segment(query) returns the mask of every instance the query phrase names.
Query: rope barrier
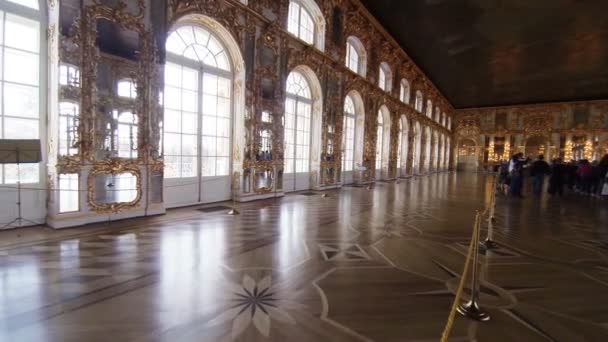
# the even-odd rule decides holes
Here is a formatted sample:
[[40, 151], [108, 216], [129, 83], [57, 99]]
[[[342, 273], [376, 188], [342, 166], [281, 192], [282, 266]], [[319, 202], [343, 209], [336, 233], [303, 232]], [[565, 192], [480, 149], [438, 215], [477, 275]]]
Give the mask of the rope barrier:
[[[491, 238], [492, 221], [494, 217], [496, 185], [499, 177], [495, 177], [492, 183], [491, 193], [489, 202], [482, 212], [476, 211], [475, 220], [472, 235], [459, 284], [441, 338], [441, 342], [447, 342], [453, 326], [457, 311], [468, 317], [483, 321], [488, 320], [489, 316], [480, 310], [477, 304], [476, 300], [478, 284], [477, 270], [476, 266], [480, 231], [483, 218], [487, 216], [488, 222], [488, 236], [483, 243], [488, 247], [494, 244]], [[473, 261], [472, 290], [471, 301], [460, 306], [460, 303], [471, 264]]]
[[[477, 252], [476, 244], [475, 243], [476, 239], [472, 238], [470, 243], [465, 262], [462, 275], [455, 296], [447, 321], [446, 325], [442, 334], [441, 342], [447, 342], [454, 322], [455, 317], [464, 289], [467, 278], [468, 271], [470, 266], [473, 254]], [[479, 211], [477, 211], [475, 222], [473, 228], [473, 234], [476, 234], [479, 229], [480, 229], [481, 215]]]
[[[86, 193], [89, 191], [86, 189], [57, 189], [45, 188], [27, 187], [21, 186], [21, 190], [41, 191], [50, 192], [82, 192]], [[174, 185], [164, 185], [163, 188], [172, 188], [188, 186], [197, 185], [200, 183], [205, 184], [223, 180], [224, 176], [220, 176], [210, 180], [203, 180], [199, 182], [182, 183]], [[13, 190], [17, 190], [16, 185], [0, 185], [0, 189]], [[138, 189], [121, 189], [119, 190], [108, 190], [111, 191], [135, 191]], [[229, 177], [228, 175], [224, 177]]]

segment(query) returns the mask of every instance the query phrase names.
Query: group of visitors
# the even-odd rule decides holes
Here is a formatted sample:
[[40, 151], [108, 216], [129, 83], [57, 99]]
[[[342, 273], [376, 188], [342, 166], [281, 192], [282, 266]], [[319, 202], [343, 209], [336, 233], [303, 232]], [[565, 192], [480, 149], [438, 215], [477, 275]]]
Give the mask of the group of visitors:
[[532, 194], [541, 195], [545, 181], [545, 177], [549, 177], [548, 193], [552, 195], [563, 195], [565, 188], [573, 192], [591, 196], [602, 197], [608, 197], [608, 153], [599, 161], [590, 162], [585, 159], [578, 161], [563, 162], [560, 158], [553, 159], [550, 166], [544, 159], [544, 155], [540, 155], [533, 161], [529, 158], [524, 158], [523, 153], [517, 153], [508, 161], [502, 162], [499, 169], [499, 183], [502, 189], [514, 197], [523, 197], [522, 192], [525, 178], [531, 178]]

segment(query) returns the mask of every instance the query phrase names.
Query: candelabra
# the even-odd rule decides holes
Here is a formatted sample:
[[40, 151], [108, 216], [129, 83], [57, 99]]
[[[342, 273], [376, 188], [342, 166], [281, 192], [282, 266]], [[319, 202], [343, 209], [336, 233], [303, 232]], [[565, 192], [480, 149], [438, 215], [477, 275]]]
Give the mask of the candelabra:
[[566, 162], [572, 160], [573, 156], [573, 144], [571, 140], [567, 140], [565, 144], [564, 158]]
[[593, 151], [593, 144], [591, 140], [587, 140], [585, 143], [583, 151], [585, 159], [590, 160], [592, 159]]

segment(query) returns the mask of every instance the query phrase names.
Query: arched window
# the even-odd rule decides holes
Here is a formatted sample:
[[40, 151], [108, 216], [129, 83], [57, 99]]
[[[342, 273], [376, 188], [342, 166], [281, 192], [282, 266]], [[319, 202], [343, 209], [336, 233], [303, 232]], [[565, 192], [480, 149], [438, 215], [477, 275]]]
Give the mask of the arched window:
[[345, 62], [347, 67], [354, 72], [362, 76], [366, 75], [367, 54], [364, 47], [360, 40], [357, 37], [351, 36], [347, 39], [346, 48], [346, 58]]
[[375, 166], [376, 172], [376, 179], [381, 179], [384, 175], [383, 173], [386, 169], [389, 157], [390, 141], [390, 113], [387, 107], [383, 105], [378, 111], [377, 126], [376, 156]]
[[322, 51], [324, 50], [325, 22], [322, 12], [317, 5], [314, 0], [291, 0], [289, 3], [287, 30], [292, 34], [308, 44], [313, 45]]
[[400, 97], [399, 95], [400, 100], [404, 103], [409, 104], [410, 100], [410, 87], [409, 83], [406, 79], [402, 79], [400, 83]]
[[58, 143], [59, 155], [64, 156], [70, 156], [78, 154], [78, 148], [75, 146], [78, 141], [78, 131], [79, 105], [72, 102], [61, 102], [59, 105], [59, 128]]
[[447, 121], [447, 126], [448, 130], [451, 130], [452, 126], [451, 118], [452, 117], [448, 116]]
[[354, 166], [363, 164], [364, 134], [365, 110], [363, 100], [359, 92], [355, 90], [351, 90], [347, 95], [345, 99], [344, 108], [343, 151], [343, 163], [341, 179], [343, 184], [349, 184], [353, 182], [358, 175], [354, 170]]
[[285, 131], [284, 136], [285, 140], [284, 165], [284, 173], [301, 173], [308, 172], [310, 168], [311, 123], [312, 107], [312, 96], [310, 87], [304, 76], [296, 71], [294, 71], [289, 74], [287, 81], [287, 92], [285, 108]]
[[442, 112], [441, 117], [441, 125], [445, 127], [446, 127], [446, 116], [445, 112]]
[[409, 140], [409, 125], [407, 117], [404, 115], [402, 115], [400, 120], [400, 133], [398, 137], [398, 155], [397, 160], [398, 176], [406, 174], [408, 165], [407, 164], [408, 160]]
[[431, 142], [432, 136], [431, 129], [429, 126], [425, 126], [423, 130], [424, 132], [424, 152], [423, 150], [424, 155], [423, 160], [424, 160], [423, 169], [422, 169], [424, 173], [428, 173], [430, 170], [431, 165], [432, 141]]
[[342, 167], [342, 171], [352, 171], [354, 167], [355, 122], [356, 120], [355, 104], [351, 96], [346, 96], [344, 104], [343, 135], [343, 146]]
[[400, 169], [401, 165], [402, 142], [403, 130], [403, 125], [402, 120], [399, 120], [399, 131], [397, 139], [397, 169]]
[[389, 66], [386, 62], [382, 62], [380, 65], [379, 69], [378, 86], [383, 90], [387, 92], [390, 92], [392, 88], [391, 89], [392, 83], [392, 74], [391, 70]]
[[376, 151], [376, 155], [375, 168], [379, 173], [382, 168], [383, 142], [384, 128], [384, 124], [383, 115], [382, 111], [379, 110], [377, 120], [377, 132]]
[[419, 122], [415, 122], [413, 125], [414, 131], [413, 129], [414, 138], [412, 166], [412, 174], [420, 174], [422, 165], [421, 161], [422, 153], [422, 130]]
[[[40, 121], [44, 106], [46, 91], [44, 86], [45, 74], [40, 69], [42, 59], [46, 59], [44, 52], [46, 48], [46, 30], [41, 30], [41, 23], [45, 17], [40, 9], [41, 2], [37, 0], [19, 1], [0, 1], [0, 26], [3, 32], [0, 33], [0, 71], [0, 84], [2, 104], [0, 111], [0, 139], [36, 139], [45, 138], [45, 134], [40, 134], [45, 121]], [[40, 169], [44, 163], [37, 164], [8, 164], [0, 165], [0, 184], [31, 183], [37, 183], [41, 182]]]
[[421, 113], [422, 113], [423, 107], [423, 95], [421, 91], [419, 90], [416, 91], [415, 104], [415, 110]]
[[[220, 34], [227, 40], [231, 39], [222, 27], [214, 27], [212, 22], [210, 26], [184, 25], [172, 31], [166, 41], [167, 61], [165, 68], [164, 109], [164, 156], [165, 168], [164, 177], [168, 179], [172, 189], [179, 189], [179, 193], [172, 193], [172, 202], [182, 205], [195, 203], [225, 200], [230, 198], [230, 158], [232, 142], [233, 107], [233, 84], [234, 76], [230, 54], [216, 34]], [[180, 187], [184, 184], [197, 182], [201, 186]], [[236, 64], [239, 59], [232, 59]]]
[[427, 98], [426, 107], [426, 116], [432, 119], [433, 117], [433, 104], [432, 100], [428, 99]]

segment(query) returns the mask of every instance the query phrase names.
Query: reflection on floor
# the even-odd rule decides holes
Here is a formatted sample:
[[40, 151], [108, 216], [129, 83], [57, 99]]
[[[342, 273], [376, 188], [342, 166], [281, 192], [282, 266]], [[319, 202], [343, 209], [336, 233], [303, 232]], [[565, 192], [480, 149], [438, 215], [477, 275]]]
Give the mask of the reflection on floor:
[[[399, 184], [379, 183], [371, 190], [349, 186], [328, 196], [288, 196], [283, 199], [241, 204], [241, 216], [231, 217], [221, 211], [203, 212], [193, 208], [178, 209], [162, 217], [133, 220], [57, 232], [38, 228], [0, 233], [0, 341], [409, 341], [438, 341], [446, 320], [465, 257], [475, 210], [483, 207], [490, 183], [483, 175], [444, 174], [403, 181]], [[451, 341], [608, 341], [608, 202], [590, 198], [536, 199], [531, 196], [522, 201], [499, 197], [494, 237], [501, 246], [495, 251], [479, 250], [482, 275], [481, 304], [493, 315], [489, 323], [474, 323], [458, 316]]]

